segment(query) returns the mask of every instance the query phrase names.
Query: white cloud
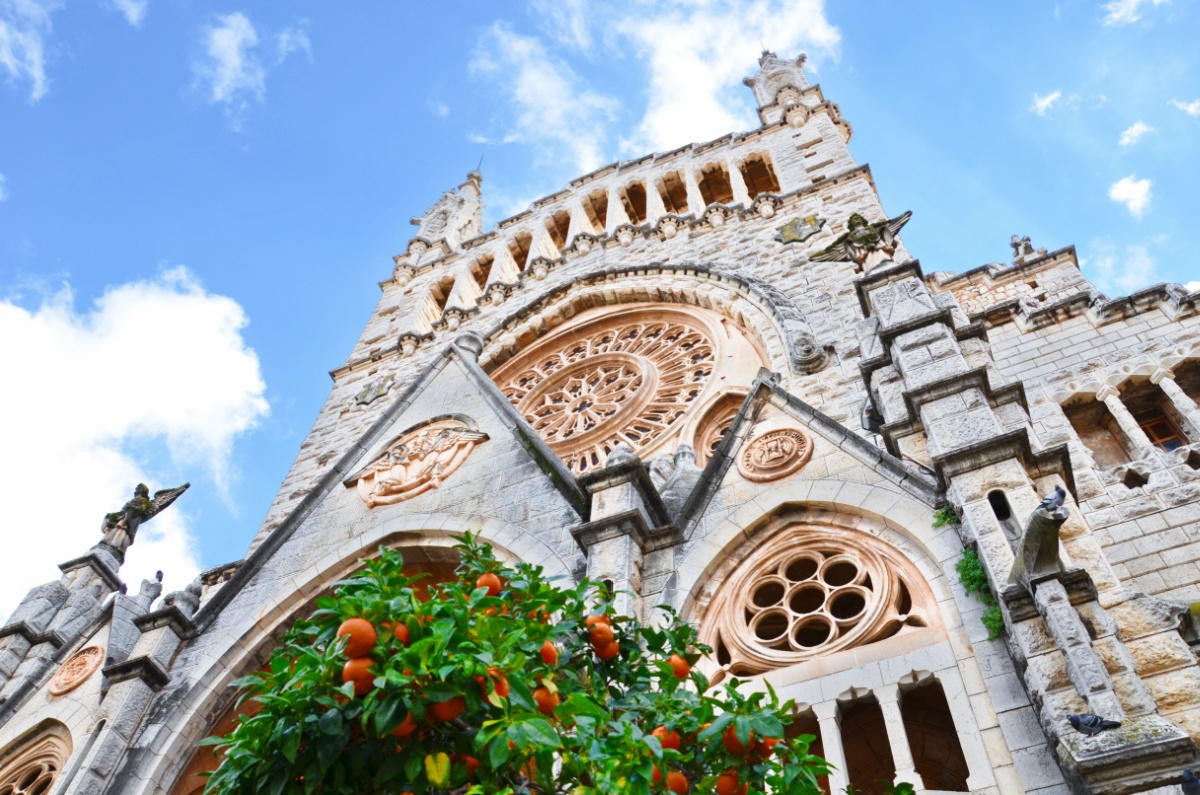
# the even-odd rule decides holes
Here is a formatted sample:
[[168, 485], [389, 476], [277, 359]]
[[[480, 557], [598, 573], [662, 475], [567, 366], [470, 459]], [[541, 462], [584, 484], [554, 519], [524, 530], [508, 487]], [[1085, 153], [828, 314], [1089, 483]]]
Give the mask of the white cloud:
[[2, 174], [0, 174], [0, 202], [6, 201], [9, 197], [8, 193], [5, 186], [6, 182], [6, 177]]
[[1119, 145], [1123, 147], [1128, 147], [1137, 143], [1146, 133], [1153, 132], [1155, 128], [1151, 127], [1143, 122], [1139, 120], [1123, 132], [1119, 140]]
[[622, 147], [631, 153], [670, 149], [695, 141], [708, 140], [732, 131], [759, 125], [749, 91], [740, 85], [741, 78], [757, 72], [757, 56], [764, 43], [785, 58], [800, 53], [835, 55], [841, 34], [824, 16], [823, 0], [732, 0], [720, 3], [679, 1], [657, 4], [635, 3], [614, 28], [635, 44], [648, 66], [648, 107], [634, 135]]
[[1151, 181], [1147, 179], [1135, 180], [1135, 174], [1122, 179], [1110, 186], [1108, 195], [1111, 200], [1124, 204], [1132, 215], [1139, 219], [1142, 217], [1152, 198], [1151, 187]]
[[444, 118], [448, 116], [450, 112], [450, 108], [443, 102], [430, 100], [428, 104], [430, 109], [437, 117]]
[[7, 74], [10, 82], [16, 84], [28, 82], [30, 87], [30, 99], [35, 102], [44, 96], [48, 89], [48, 82], [45, 72], [45, 37], [51, 32], [51, 14], [60, 7], [56, 0], [2, 0], [0, 4], [0, 65]]
[[1191, 281], [1184, 285], [1185, 289], [1186, 289], [1190, 292], [1195, 292], [1200, 291], [1200, 281]]
[[1112, 245], [1094, 244], [1096, 249], [1095, 263], [1083, 262], [1084, 266], [1095, 270], [1090, 278], [1099, 289], [1109, 295], [1126, 295], [1155, 282], [1156, 272], [1155, 261], [1145, 245], [1127, 245], [1123, 254]]
[[[75, 557], [100, 540], [99, 529], [103, 515], [128, 501], [135, 483], [145, 482], [155, 489], [179, 484], [164, 481], [143, 463], [144, 451], [164, 446], [181, 470], [208, 469], [219, 484], [228, 484], [232, 441], [268, 413], [258, 359], [240, 334], [248, 318], [232, 299], [207, 293], [184, 268], [177, 268], [149, 281], [111, 287], [88, 311], [77, 311], [68, 286], [33, 309], [0, 299], [0, 338], [22, 343], [0, 346], [0, 370], [19, 375], [22, 388], [0, 390], [0, 433], [10, 454], [0, 458], [0, 482], [6, 491], [6, 554], [0, 557], [0, 615], [8, 614], [30, 587], [57, 577], [56, 564]], [[162, 568], [168, 589], [181, 589], [198, 571], [187, 496], [140, 530], [121, 573], [135, 591], [139, 580]]]
[[592, 27], [587, 20], [587, 0], [532, 0], [531, 5], [535, 16], [541, 23], [543, 28], [556, 40], [562, 44], [586, 52], [591, 50], [593, 43], [591, 32]]
[[1191, 116], [1200, 116], [1200, 98], [1191, 102], [1185, 103], [1174, 99], [1169, 103]]
[[552, 146], [564, 150], [576, 169], [587, 172], [606, 162], [604, 149], [606, 123], [612, 120], [618, 107], [616, 100], [587, 90], [567, 64], [550, 55], [538, 39], [517, 34], [508, 25], [499, 22], [492, 25], [481, 41], [470, 63], [471, 72], [486, 76], [498, 83], [518, 113], [503, 141]]
[[1105, 13], [1104, 24], [1110, 26], [1119, 26], [1133, 23], [1141, 18], [1140, 10], [1143, 5], [1149, 4], [1156, 7], [1170, 0], [1111, 0], [1103, 5]]
[[[222, 104], [234, 130], [239, 130], [252, 100], [264, 102], [268, 70], [258, 52], [259, 35], [251, 21], [241, 12], [217, 16], [216, 24], [205, 27], [203, 33], [205, 56], [193, 63], [193, 70], [198, 84], [205, 85], [210, 103]], [[275, 36], [275, 64], [282, 63], [292, 52], [304, 51], [311, 62], [311, 43], [303, 27], [288, 27]]]
[[145, 15], [148, 5], [148, 0], [112, 0], [113, 7], [124, 15], [128, 23], [135, 27], [140, 27]]
[[291, 53], [303, 51], [310, 62], [312, 61], [312, 54], [311, 41], [303, 27], [292, 26], [285, 29], [276, 35], [277, 55], [276, 63], [282, 63]]
[[1029, 109], [1039, 115], [1044, 115], [1051, 107], [1055, 102], [1061, 98], [1062, 94], [1061, 90], [1057, 90], [1048, 95], [1044, 96], [1034, 93], [1033, 100]]

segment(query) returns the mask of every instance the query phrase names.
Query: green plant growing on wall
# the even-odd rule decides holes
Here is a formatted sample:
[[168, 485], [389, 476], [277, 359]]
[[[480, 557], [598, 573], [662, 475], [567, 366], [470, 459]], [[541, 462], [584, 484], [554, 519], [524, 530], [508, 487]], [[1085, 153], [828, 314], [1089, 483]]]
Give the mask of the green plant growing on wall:
[[961, 559], [956, 565], [956, 570], [967, 593], [974, 593], [977, 599], [986, 606], [980, 620], [989, 631], [989, 639], [994, 639], [1000, 636], [1004, 629], [1003, 617], [1000, 608], [991, 594], [987, 574], [975, 550], [966, 549]]
[[947, 504], [935, 510], [932, 526], [937, 528], [952, 524], [955, 525], [959, 524], [959, 519], [953, 508]]

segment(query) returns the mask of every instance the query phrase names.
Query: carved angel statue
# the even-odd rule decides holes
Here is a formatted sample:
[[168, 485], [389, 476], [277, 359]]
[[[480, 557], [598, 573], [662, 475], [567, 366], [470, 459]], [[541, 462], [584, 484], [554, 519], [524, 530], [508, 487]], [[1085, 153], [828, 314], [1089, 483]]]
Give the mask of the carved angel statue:
[[361, 471], [356, 477], [359, 494], [369, 507], [397, 503], [440, 485], [442, 480], [461, 464], [475, 446], [489, 438], [486, 433], [474, 430], [454, 421], [442, 421], [425, 427], [405, 435], [390, 445], [386, 451]]
[[141, 524], [150, 520], [176, 500], [191, 484], [186, 483], [179, 487], [159, 490], [151, 498], [146, 484], [138, 484], [135, 488], [133, 497], [118, 511], [106, 514], [102, 524], [103, 542], [114, 549], [121, 557], [135, 539], [136, 533]]
[[847, 222], [847, 231], [828, 247], [810, 256], [810, 261], [855, 261], [867, 271], [891, 261], [897, 244], [896, 235], [911, 217], [912, 213], [908, 211], [893, 219], [872, 223], [858, 213], [851, 215]]

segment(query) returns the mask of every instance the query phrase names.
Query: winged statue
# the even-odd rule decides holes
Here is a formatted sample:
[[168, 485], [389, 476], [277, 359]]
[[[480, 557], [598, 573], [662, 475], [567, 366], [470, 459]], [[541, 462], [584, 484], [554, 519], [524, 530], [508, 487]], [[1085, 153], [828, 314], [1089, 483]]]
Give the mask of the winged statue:
[[868, 271], [890, 261], [897, 245], [896, 235], [912, 216], [912, 211], [907, 211], [899, 216], [880, 222], [872, 223], [858, 213], [851, 215], [847, 222], [847, 231], [828, 247], [809, 256], [810, 261], [830, 262], [839, 261], [854, 261]]
[[150, 520], [170, 505], [191, 486], [188, 482], [178, 487], [159, 490], [151, 497], [148, 487], [144, 484], [138, 484], [135, 488], [133, 497], [119, 510], [105, 515], [101, 530], [104, 535], [103, 542], [114, 549], [123, 558], [124, 553], [134, 541], [140, 525]]

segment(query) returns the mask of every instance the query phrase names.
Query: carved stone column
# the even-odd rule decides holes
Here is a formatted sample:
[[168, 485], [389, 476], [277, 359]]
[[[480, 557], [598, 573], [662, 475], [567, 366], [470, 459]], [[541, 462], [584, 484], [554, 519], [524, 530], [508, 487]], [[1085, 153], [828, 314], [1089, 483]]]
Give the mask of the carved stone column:
[[907, 782], [917, 789], [923, 788], [922, 780], [915, 770], [915, 765], [904, 724], [899, 702], [900, 692], [898, 683], [873, 689], [883, 715], [889, 743], [896, 771], [895, 784]]
[[624, 224], [630, 224], [631, 222], [624, 208], [619, 189], [616, 185], [608, 190], [608, 199], [606, 225], [605, 233], [613, 234], [618, 227]]
[[737, 162], [731, 160], [727, 162], [730, 183], [732, 190], [734, 203], [740, 203], [749, 207], [750, 201], [749, 193], [742, 174], [738, 166]]
[[706, 206], [695, 172], [691, 170], [684, 171], [687, 199], [689, 212], [697, 218], [701, 217]]
[[838, 701], [832, 700], [813, 705], [813, 709], [818, 721], [824, 757], [833, 769], [828, 776], [831, 793], [842, 793], [850, 783], [846, 769], [846, 761], [840, 726]]
[[1189, 421], [1197, 431], [1200, 431], [1200, 408], [1192, 399], [1178, 384], [1170, 372], [1160, 368], [1150, 378], [1151, 382], [1157, 384], [1171, 402], [1175, 409]]
[[1105, 384], [1096, 394], [1096, 399], [1104, 403], [1123, 433], [1135, 449], [1139, 458], [1148, 455], [1153, 448], [1151, 441], [1145, 433], [1139, 426], [1135, 418], [1121, 400], [1118, 389]]

